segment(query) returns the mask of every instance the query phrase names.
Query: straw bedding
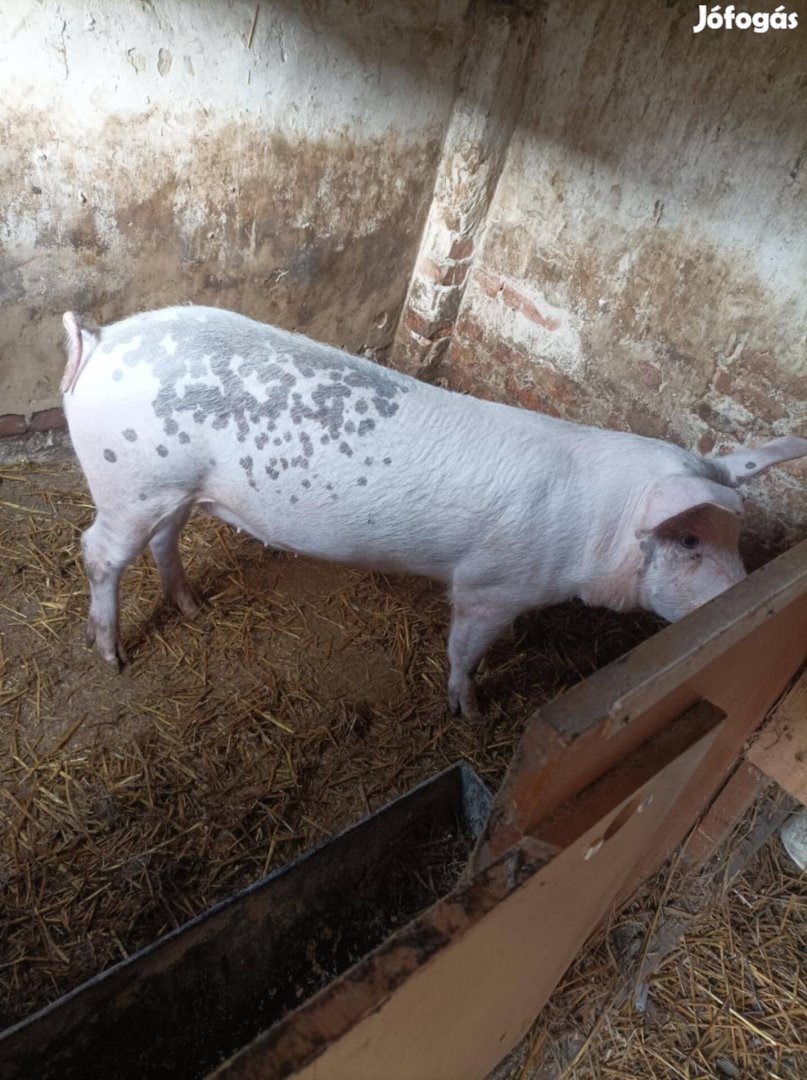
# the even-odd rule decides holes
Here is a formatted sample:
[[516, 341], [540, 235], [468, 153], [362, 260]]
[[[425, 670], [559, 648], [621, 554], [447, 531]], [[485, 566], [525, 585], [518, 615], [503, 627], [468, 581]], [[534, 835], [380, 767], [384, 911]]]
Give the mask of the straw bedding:
[[[807, 1076], [807, 873], [797, 871], [775, 835], [746, 863], [743, 848], [749, 846], [759, 808], [782, 797], [774, 793], [752, 809], [704, 872], [693, 878], [682, 876], [675, 860], [642, 886], [630, 903], [597, 933], [566, 974], [537, 1021], [529, 1038], [495, 1076], [499, 1080], [802, 1080]], [[636, 976], [649, 934], [661, 925], [689, 924], [687, 929], [644, 982]]]
[[72, 463], [0, 466], [0, 830], [0, 1028], [20, 1018], [401, 793], [458, 758], [465, 758], [493, 788], [498, 784], [529, 712], [621, 654], [658, 628], [656, 619], [565, 605], [520, 620], [509, 637], [492, 648], [479, 683], [486, 718], [482, 725], [449, 716], [445, 706], [447, 605], [442, 585], [420, 579], [368, 574], [275, 552], [207, 517], [195, 515], [182, 537], [183, 557], [192, 583], [205, 604], [192, 622], [161, 601], [156, 571], [145, 555], [123, 577], [121, 628], [132, 663], [118, 676], [82, 644], [89, 593], [80, 560], [79, 537], [93, 513], [80, 472]]

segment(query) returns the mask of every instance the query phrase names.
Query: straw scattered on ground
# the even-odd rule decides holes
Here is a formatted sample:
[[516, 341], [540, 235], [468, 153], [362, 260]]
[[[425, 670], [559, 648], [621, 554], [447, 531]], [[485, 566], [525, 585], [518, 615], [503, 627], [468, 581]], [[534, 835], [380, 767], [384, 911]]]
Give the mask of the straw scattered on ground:
[[[589, 944], [564, 977], [508, 1071], [507, 1080], [803, 1080], [807, 1075], [807, 873], [797, 871], [775, 835], [723, 890], [720, 876], [730, 854], [751, 830], [756, 810], [752, 810], [726, 844], [721, 857], [697, 883], [680, 878], [675, 863], [665, 866]], [[717, 883], [717, 902], [711, 901], [638, 992], [633, 976], [649, 929], [661, 921], [688, 917], [705, 889], [710, 894]]]
[[161, 601], [156, 571], [145, 555], [126, 573], [122, 587], [122, 636], [133, 662], [118, 676], [82, 644], [89, 592], [80, 559], [79, 535], [93, 517], [81, 474], [73, 464], [0, 465], [0, 836], [0, 1028], [31, 1012], [451, 763], [464, 757], [493, 788], [498, 784], [529, 712], [632, 647], [659, 627], [656, 619], [566, 605], [519, 620], [512, 634], [492, 649], [479, 685], [486, 716], [482, 724], [450, 717], [445, 706], [447, 605], [442, 585], [419, 579], [364, 573], [277, 553], [201, 514], [185, 530], [181, 547], [190, 579], [205, 605], [192, 622]]

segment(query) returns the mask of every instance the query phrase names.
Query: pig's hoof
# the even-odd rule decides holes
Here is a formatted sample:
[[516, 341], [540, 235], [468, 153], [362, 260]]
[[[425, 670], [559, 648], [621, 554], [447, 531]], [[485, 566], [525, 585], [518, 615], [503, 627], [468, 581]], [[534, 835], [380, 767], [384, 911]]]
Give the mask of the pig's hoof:
[[193, 618], [199, 611], [201, 606], [192, 592], [188, 589], [178, 594], [174, 598], [174, 602], [183, 616], [187, 618]]
[[477, 705], [475, 689], [469, 679], [468, 685], [459, 689], [449, 688], [448, 695], [448, 704], [451, 714], [455, 716], [463, 716], [472, 721], [480, 720], [482, 714]]
[[116, 673], [120, 673], [125, 665], [128, 663], [128, 656], [120, 643], [117, 643], [112, 650], [101, 650], [99, 647], [99, 653], [107, 664], [114, 669]]
[[103, 660], [119, 672], [128, 661], [127, 654], [119, 641], [109, 636], [103, 629], [99, 629], [94, 622], [90, 621], [87, 626], [86, 633], [86, 643], [88, 647], [95, 647]]

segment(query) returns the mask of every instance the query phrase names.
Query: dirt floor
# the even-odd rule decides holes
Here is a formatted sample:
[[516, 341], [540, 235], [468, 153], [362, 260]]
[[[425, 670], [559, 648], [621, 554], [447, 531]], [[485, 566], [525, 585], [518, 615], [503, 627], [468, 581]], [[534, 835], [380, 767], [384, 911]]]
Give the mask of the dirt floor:
[[192, 622], [161, 601], [156, 571], [145, 555], [127, 572], [122, 585], [122, 635], [132, 663], [118, 676], [82, 644], [89, 593], [80, 560], [79, 536], [93, 518], [91, 504], [78, 468], [69, 464], [0, 465], [0, 828], [0, 1028], [27, 1014], [446, 766], [464, 757], [493, 788], [498, 784], [529, 712], [628, 650], [661, 625], [651, 615], [618, 615], [572, 603], [525, 618], [491, 651], [479, 683], [486, 719], [481, 725], [449, 716], [445, 707], [447, 605], [442, 586], [425, 580], [364, 573], [275, 552], [205, 516], [195, 516], [183, 534], [183, 554], [190, 579], [205, 605]]

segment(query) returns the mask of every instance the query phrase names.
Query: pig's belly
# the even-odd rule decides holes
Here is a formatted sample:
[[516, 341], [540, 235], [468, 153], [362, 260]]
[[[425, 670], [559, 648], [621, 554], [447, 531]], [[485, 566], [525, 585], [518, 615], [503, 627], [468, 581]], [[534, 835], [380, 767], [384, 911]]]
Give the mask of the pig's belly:
[[422, 488], [414, 494], [394, 476], [381, 489], [373, 490], [371, 483], [358, 485], [360, 477], [343, 477], [307, 487], [297, 478], [279, 480], [266, 490], [244, 488], [242, 484], [223, 481], [205, 486], [196, 501], [200, 508], [276, 549], [373, 570], [406, 572], [448, 581], [473, 542], [474, 530], [462, 527], [462, 514], [448, 518], [426, 502]]

